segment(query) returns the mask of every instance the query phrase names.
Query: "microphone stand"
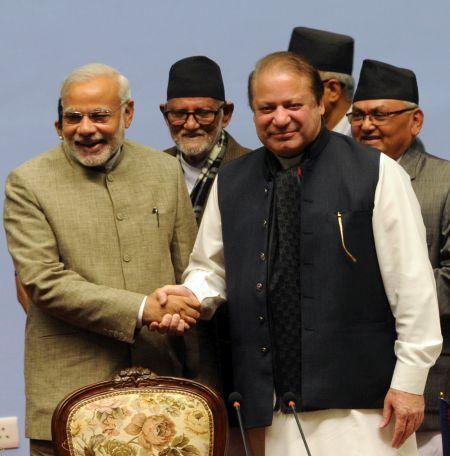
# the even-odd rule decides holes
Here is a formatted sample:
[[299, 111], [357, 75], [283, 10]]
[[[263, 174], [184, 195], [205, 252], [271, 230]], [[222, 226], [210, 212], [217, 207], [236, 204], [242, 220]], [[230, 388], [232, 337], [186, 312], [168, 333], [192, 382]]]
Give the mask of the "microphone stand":
[[304, 434], [296, 411], [295, 408], [296, 403], [294, 399], [295, 397], [293, 393], [288, 392], [283, 396], [283, 400], [285, 403], [292, 411], [295, 419], [306, 450], [308, 456], [311, 456], [311, 454]]
[[230, 394], [229, 399], [228, 399], [230, 404], [232, 405], [236, 412], [238, 419], [239, 426], [243, 443], [244, 447], [244, 451], [246, 456], [250, 456], [250, 454], [248, 450], [243, 424], [240, 409], [240, 402], [242, 401], [242, 397], [239, 393], [235, 392]]

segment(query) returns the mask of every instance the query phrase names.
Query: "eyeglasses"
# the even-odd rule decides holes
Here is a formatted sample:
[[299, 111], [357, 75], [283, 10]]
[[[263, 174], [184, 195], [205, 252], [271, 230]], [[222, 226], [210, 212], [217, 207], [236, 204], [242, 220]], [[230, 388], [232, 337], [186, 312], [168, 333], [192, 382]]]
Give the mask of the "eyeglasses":
[[391, 117], [407, 112], [412, 111], [417, 108], [408, 108], [389, 112], [373, 111], [366, 113], [359, 111], [348, 113], [346, 115], [349, 121], [353, 125], [358, 125], [363, 123], [365, 118], [368, 117], [372, 124], [377, 125], [382, 125], [386, 123]]
[[203, 109], [197, 109], [193, 111], [181, 110], [171, 110], [163, 111], [163, 114], [170, 124], [174, 126], [180, 126], [185, 124], [191, 114], [193, 116], [196, 122], [200, 125], [204, 126], [211, 125], [215, 120], [217, 115], [222, 109], [226, 105], [223, 103], [217, 110]]
[[87, 115], [91, 122], [98, 124], [105, 124], [109, 122], [109, 121], [116, 112], [120, 110], [123, 105], [128, 102], [125, 102], [120, 104], [118, 108], [112, 111], [111, 110], [98, 108], [85, 114], [77, 111], [67, 111], [63, 112], [63, 121], [71, 125], [75, 125], [81, 123], [84, 116]]

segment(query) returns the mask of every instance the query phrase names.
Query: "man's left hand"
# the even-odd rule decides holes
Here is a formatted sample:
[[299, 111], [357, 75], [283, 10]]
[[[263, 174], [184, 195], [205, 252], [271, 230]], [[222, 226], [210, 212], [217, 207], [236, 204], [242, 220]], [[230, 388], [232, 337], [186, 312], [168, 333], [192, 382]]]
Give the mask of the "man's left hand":
[[389, 424], [393, 413], [395, 416], [395, 423], [393, 436], [391, 444], [393, 448], [399, 448], [411, 434], [417, 430], [421, 424], [424, 418], [424, 399], [423, 395], [417, 395], [390, 388], [384, 400], [383, 417], [379, 427], [384, 428]]

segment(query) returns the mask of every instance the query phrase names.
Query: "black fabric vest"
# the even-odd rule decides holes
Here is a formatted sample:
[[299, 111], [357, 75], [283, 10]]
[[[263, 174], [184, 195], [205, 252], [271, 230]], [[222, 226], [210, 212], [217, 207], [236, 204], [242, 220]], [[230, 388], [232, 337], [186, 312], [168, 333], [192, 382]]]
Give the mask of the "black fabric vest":
[[[301, 296], [302, 392], [300, 400], [302, 410], [338, 408], [382, 408], [384, 397], [389, 388], [395, 363], [394, 344], [396, 337], [394, 320], [383, 286], [375, 248], [372, 223], [375, 192], [379, 174], [379, 152], [358, 143], [343, 135], [331, 133], [324, 129], [313, 144], [308, 147], [302, 167], [301, 234]], [[218, 177], [218, 196], [224, 247], [227, 292], [230, 320], [235, 389], [243, 395], [242, 410], [246, 428], [271, 425], [273, 412], [273, 373], [270, 330], [268, 322], [267, 300], [268, 254], [270, 250], [270, 219], [273, 187], [266, 161], [267, 149], [260, 148], [222, 167]], [[337, 213], [341, 214], [345, 247], [357, 259], [356, 263], [349, 258], [342, 245]]]

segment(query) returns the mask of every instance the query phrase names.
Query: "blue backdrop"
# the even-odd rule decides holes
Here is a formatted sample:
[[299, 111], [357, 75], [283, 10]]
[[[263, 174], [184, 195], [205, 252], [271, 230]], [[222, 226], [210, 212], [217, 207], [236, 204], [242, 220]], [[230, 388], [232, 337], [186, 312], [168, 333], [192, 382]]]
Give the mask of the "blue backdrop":
[[[54, 128], [59, 85], [64, 76], [76, 66], [95, 61], [106, 63], [116, 67], [130, 79], [137, 112], [127, 136], [160, 149], [172, 144], [158, 107], [165, 99], [168, 70], [173, 62], [186, 56], [204, 54], [216, 60], [222, 68], [227, 98], [235, 103], [235, 112], [229, 130], [241, 144], [251, 147], [259, 146], [246, 99], [246, 79], [256, 60], [268, 53], [286, 49], [292, 28], [301, 25], [353, 35], [356, 41], [354, 75], [357, 80], [362, 60], [370, 58], [413, 69], [418, 79], [421, 105], [425, 113], [425, 123], [421, 136], [430, 152], [448, 159], [450, 155], [446, 136], [450, 115], [450, 3], [446, 0], [427, 2], [419, 0], [380, 0], [376, 2], [323, 0], [312, 2], [297, 0], [264, 0], [244, 1], [193, 0], [189, 1], [111, 0], [0, 0], [0, 56], [1, 64], [0, 141], [1, 149], [0, 168], [2, 189], [9, 170], [58, 143]], [[0, 315], [0, 416], [18, 415], [22, 434], [24, 422], [23, 337], [25, 317], [16, 300], [13, 282], [13, 268], [6, 246], [4, 231], [0, 235], [2, 309]], [[27, 454], [27, 442], [22, 435], [21, 448], [10, 452], [11, 456]]]

